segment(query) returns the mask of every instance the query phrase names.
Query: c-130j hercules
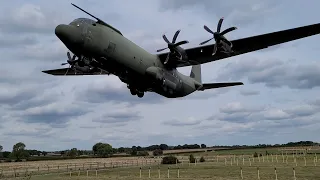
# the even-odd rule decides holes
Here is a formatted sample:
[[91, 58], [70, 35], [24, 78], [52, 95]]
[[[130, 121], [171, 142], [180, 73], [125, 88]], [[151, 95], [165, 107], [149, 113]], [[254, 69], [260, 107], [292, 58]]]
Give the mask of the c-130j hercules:
[[[207, 89], [219, 88], [231, 86], [243, 85], [243, 82], [212, 83], [206, 84], [201, 81], [201, 64], [202, 64], [262, 49], [275, 45], [310, 36], [315, 35], [320, 33], [320, 23], [286, 30], [255, 36], [230, 41], [225, 38], [225, 34], [236, 29], [232, 27], [220, 32], [223, 19], [220, 19], [217, 28], [217, 32], [214, 32], [206, 26], [203, 28], [214, 36], [212, 38], [200, 44], [202, 45], [215, 38], [216, 43], [212, 45], [199, 46], [185, 50], [179, 46], [188, 43], [188, 41], [175, 42], [180, 31], [176, 32], [171, 42], [163, 34], [163, 39], [167, 44], [167, 48], [158, 50], [158, 52], [168, 48], [170, 52], [158, 54], [152, 54], [148, 52], [123, 36], [121, 32], [115, 28], [77, 6], [73, 4], [72, 5], [91, 16], [96, 20], [81, 18], [76, 19], [68, 25], [60, 24], [55, 29], [56, 35], [74, 55], [72, 58], [68, 51], [68, 62], [61, 65], [70, 64], [69, 68], [41, 71], [45, 73], [59, 76], [70, 75], [90, 75], [113, 74], [119, 77], [120, 80], [126, 84], [132, 95], [136, 95], [140, 98], [144, 96], [144, 92], [154, 92], [159, 94], [168, 98], [176, 98], [186, 96], [196, 91], [203, 91]], [[183, 75], [177, 71], [177, 67], [183, 67], [186, 66], [192, 66], [190, 76]]]

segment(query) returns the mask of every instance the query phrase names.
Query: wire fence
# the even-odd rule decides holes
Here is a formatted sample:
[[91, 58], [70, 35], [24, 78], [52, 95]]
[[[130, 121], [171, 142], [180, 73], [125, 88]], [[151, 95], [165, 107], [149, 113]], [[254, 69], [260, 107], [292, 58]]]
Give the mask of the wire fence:
[[[143, 158], [121, 161], [111, 161], [105, 158], [105, 162], [92, 162], [68, 164], [57, 164], [59, 165], [43, 164], [40, 166], [34, 166], [31, 162], [26, 162], [28, 165], [17, 167], [6, 168], [0, 169], [0, 177], [4, 178], [7, 177], [24, 177], [47, 174], [57, 174], [65, 176], [99, 176], [99, 172], [110, 171], [122, 168], [133, 168], [140, 172], [139, 178], [142, 178], [142, 172], [148, 171], [151, 177], [151, 171], [157, 169], [160, 173], [160, 166], [162, 158], [158, 157], [159, 158]], [[243, 180], [243, 168], [245, 167], [256, 168], [256, 173], [258, 178], [261, 169], [269, 168], [274, 168], [274, 175], [277, 176], [277, 167], [282, 167], [291, 168], [292, 174], [296, 174], [296, 167], [318, 167], [318, 160], [317, 155], [312, 156], [296, 155], [274, 155], [270, 155], [254, 157], [246, 155], [227, 155], [205, 156], [205, 163], [199, 163], [200, 156], [196, 157], [196, 161], [194, 163], [190, 163], [188, 156], [177, 156], [179, 163], [177, 162], [168, 169], [167, 177], [168, 175], [170, 178], [170, 172], [174, 171], [179, 174], [178, 178], [180, 178], [180, 167], [194, 168], [198, 166], [237, 167], [237, 168]]]

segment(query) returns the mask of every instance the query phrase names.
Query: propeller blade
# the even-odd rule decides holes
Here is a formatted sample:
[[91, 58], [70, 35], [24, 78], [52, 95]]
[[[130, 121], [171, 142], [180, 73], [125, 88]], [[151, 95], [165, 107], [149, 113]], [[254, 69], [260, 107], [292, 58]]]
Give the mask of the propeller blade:
[[168, 54], [165, 61], [164, 60], [164, 64], [167, 64], [170, 56], [170, 53], [168, 53]]
[[70, 52], [67, 52], [68, 61], [69, 60], [71, 60], [71, 57]]
[[213, 39], [214, 38], [211, 38], [199, 44], [200, 45], [201, 45], [205, 44]]
[[175, 46], [178, 46], [189, 43], [189, 41], [181, 41], [177, 43], [176, 42]]
[[223, 35], [227, 33], [237, 29], [236, 27], [231, 27], [221, 32], [220, 35]]
[[68, 72], [71, 67], [70, 65], [69, 67], [64, 75], [66, 76]]
[[166, 35], [164, 35], [162, 36], [166, 43], [167, 42], [169, 44], [171, 44], [169, 40], [167, 39]]
[[204, 29], [210, 33], [213, 34], [215, 33], [211, 30], [205, 25], [204, 24]]
[[168, 49], [168, 47], [164, 48], [157, 50], [157, 52], [160, 52], [166, 49]]
[[61, 66], [68, 64], [69, 63], [62, 63]]
[[219, 20], [217, 28], [217, 32], [220, 32], [223, 20], [224, 20], [224, 17], [223, 17]]
[[212, 54], [212, 56], [216, 54], [217, 50], [217, 44], [214, 44], [214, 50]]
[[177, 32], [175, 33], [173, 38], [172, 43], [175, 43], [178, 36], [181, 30], [177, 30], [179, 31], [175, 31]]

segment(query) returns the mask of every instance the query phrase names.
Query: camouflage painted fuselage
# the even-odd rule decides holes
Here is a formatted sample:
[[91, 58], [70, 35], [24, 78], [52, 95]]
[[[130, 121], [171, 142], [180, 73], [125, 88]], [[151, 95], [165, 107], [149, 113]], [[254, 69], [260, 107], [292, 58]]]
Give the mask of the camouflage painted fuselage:
[[135, 89], [141, 92], [152, 91], [169, 98], [183, 97], [197, 90], [198, 86], [202, 86], [198, 82], [191, 78], [180, 73], [174, 68], [167, 69], [160, 60], [157, 55], [153, 55], [137, 45], [122, 35], [120, 31], [110, 26], [99, 24], [90, 19], [80, 18], [75, 20], [68, 25], [59, 25], [56, 29], [56, 34], [59, 38], [67, 47], [72, 52], [79, 57], [84, 56], [88, 58], [93, 58], [102, 64], [101, 68], [119, 77], [121, 81], [127, 84], [129, 89]]

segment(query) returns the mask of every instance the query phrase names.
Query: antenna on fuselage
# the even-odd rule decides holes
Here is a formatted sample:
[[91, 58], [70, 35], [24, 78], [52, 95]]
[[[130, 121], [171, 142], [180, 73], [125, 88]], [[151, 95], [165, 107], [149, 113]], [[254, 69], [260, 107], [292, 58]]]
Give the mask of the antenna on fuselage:
[[90, 16], [96, 19], [97, 21], [97, 23], [107, 25], [107, 23], [106, 23], [102, 20], [97, 17], [96, 17], [83, 9], [72, 3], [71, 2], [72, 5], [84, 12]]
[[108, 24], [102, 20], [89, 13], [76, 5], [72, 3], [71, 3], [72, 5], [84, 12], [90, 16], [97, 20], [97, 21], [96, 23], [106, 26], [112, 29], [121, 35], [123, 34], [117, 29]]

